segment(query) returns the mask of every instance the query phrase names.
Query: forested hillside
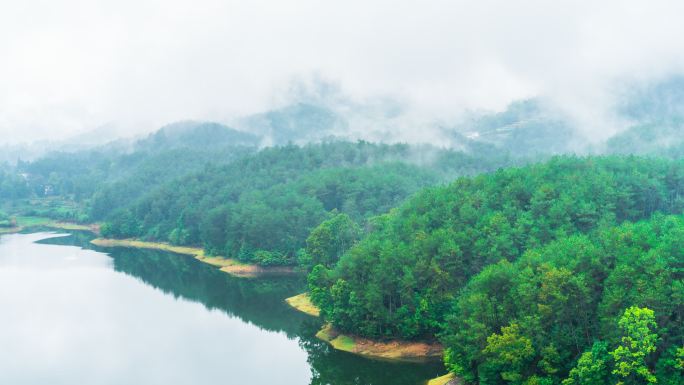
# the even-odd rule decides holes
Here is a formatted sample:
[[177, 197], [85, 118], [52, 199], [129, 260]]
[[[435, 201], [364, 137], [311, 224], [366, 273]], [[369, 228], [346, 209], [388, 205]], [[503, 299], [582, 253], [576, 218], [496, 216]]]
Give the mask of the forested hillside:
[[643, 154], [676, 158], [684, 157], [684, 83], [684, 76], [675, 76], [662, 81], [629, 89], [618, 106], [618, 111], [623, 118], [630, 122], [630, 126], [607, 141], [605, 151], [618, 154]]
[[[451, 363], [457, 373], [474, 377], [484, 356], [480, 356], [464, 365], [459, 360], [465, 355], [483, 350], [488, 338], [519, 315], [549, 312], [561, 317], [557, 308], [522, 308], [515, 314], [509, 306], [522, 298], [512, 299], [507, 305], [475, 295], [472, 300], [479, 303], [461, 303], [463, 286], [472, 285], [493, 269], [504, 269], [528, 250], [534, 250], [556, 240], [577, 234], [601, 234], [614, 225], [648, 218], [655, 213], [682, 213], [684, 206], [684, 162], [628, 157], [583, 158], [561, 157], [542, 164], [500, 170], [495, 173], [460, 179], [445, 187], [428, 188], [388, 214], [373, 219], [371, 232], [343, 255], [334, 268], [318, 265], [308, 277], [313, 300], [321, 308], [323, 316], [341, 330], [375, 338], [428, 338], [441, 335], [452, 349]], [[605, 320], [603, 332], [610, 329], [618, 311], [635, 304], [653, 303], [647, 300], [632, 302], [615, 291], [609, 319]], [[668, 257], [673, 265], [662, 267], [667, 271], [681, 268], [681, 241], [670, 234], [663, 246], [674, 253]], [[583, 340], [573, 340], [576, 344], [574, 350], [565, 349], [557, 362], [568, 362], [597, 335], [593, 330], [583, 329]], [[603, 293], [602, 285], [575, 289], [576, 298], [566, 298], [565, 311], [586, 308], [587, 297], [580, 290], [593, 290]], [[483, 319], [491, 321], [489, 329], [482, 329], [481, 318], [475, 323], [452, 321], [473, 311], [486, 312]], [[681, 273], [669, 277], [659, 288], [681, 296]], [[578, 268], [600, 282], [585, 282], [589, 285], [601, 284], [609, 273], [590, 272], [590, 267], [582, 265]], [[506, 293], [507, 287], [501, 279], [494, 279], [487, 288], [497, 295]], [[677, 308], [679, 313], [663, 312], [658, 317], [672, 317], [681, 323], [681, 308]], [[526, 329], [530, 336], [546, 326], [535, 324]], [[557, 348], [566, 343], [551, 336], [546, 340]], [[578, 323], [577, 314], [567, 315], [567, 322]], [[530, 288], [544, 284], [529, 281]], [[607, 269], [614, 266], [614, 261], [606, 261]], [[598, 322], [592, 314], [586, 322]], [[531, 355], [529, 365], [539, 360]], [[546, 289], [539, 295], [552, 296]], [[608, 254], [623, 251], [609, 249]]]
[[27, 181], [35, 196], [58, 196], [79, 201], [90, 199], [95, 193], [105, 189], [106, 185], [114, 183], [127, 184], [131, 192], [143, 187], [150, 187], [158, 183], [175, 178], [202, 167], [207, 163], [224, 164], [256, 150], [254, 137], [244, 134], [221, 125], [210, 123], [205, 124], [188, 122], [164, 127], [153, 134], [134, 143], [131, 148], [114, 144], [84, 151], [68, 152], [54, 152], [32, 162], [18, 162], [17, 171], [26, 175]]
[[471, 175], [527, 161], [488, 149], [483, 155], [474, 150], [458, 151], [423, 145], [395, 145], [334, 141], [301, 146], [291, 145], [260, 149], [253, 147], [262, 139], [213, 123], [182, 122], [166, 126], [129, 146], [114, 145], [70, 153], [62, 152], [51, 153], [33, 162], [21, 162], [2, 179], [16, 181], [12, 198], [32, 198], [31, 202], [13, 205], [12, 211], [19, 210], [25, 214], [49, 216], [57, 219], [84, 222], [104, 222], [103, 235], [113, 237], [134, 237], [177, 244], [204, 246], [209, 253], [225, 255], [260, 264], [295, 264], [298, 259], [308, 260], [303, 253], [306, 239], [313, 228], [339, 213], [344, 213], [363, 229], [369, 217], [386, 212], [423, 187], [445, 182], [461, 175]]
[[[185, 122], [167, 126], [150, 135], [131, 144], [120, 142], [87, 150], [70, 152], [53, 152], [31, 162], [19, 161], [15, 167], [7, 167], [6, 175], [1, 178], [7, 187], [12, 179], [14, 195], [6, 197], [5, 204], [10, 203], [24, 214], [48, 216], [58, 219], [85, 222], [99, 221], [114, 209], [128, 204], [161, 184], [199, 170], [208, 165], [222, 165], [255, 152], [257, 138], [214, 123]], [[31, 199], [31, 203], [26, 203], [25, 199]]]
[[528, 157], [543, 154], [565, 154], [577, 152], [588, 152], [588, 142], [566, 118], [553, 111], [539, 99], [530, 99], [512, 102], [503, 112], [478, 114], [473, 113], [449, 131], [457, 143], [466, 143], [469, 147], [489, 148], [489, 151], [504, 151], [518, 157]]
[[611, 138], [607, 143], [607, 151], [616, 154], [640, 154], [666, 157], [675, 159], [684, 157], [684, 132], [683, 128], [684, 118], [679, 121], [673, 121], [665, 123], [653, 123], [634, 126]]
[[245, 132], [236, 130], [222, 124], [210, 122], [183, 121], [166, 125], [143, 139], [137, 141], [134, 145], [134, 151], [140, 151], [155, 152], [166, 151], [176, 149], [189, 149], [210, 151], [213, 150], [221, 150], [227, 147], [258, 147], [261, 137]]
[[373, 220], [373, 230], [341, 259], [337, 267], [330, 271], [318, 270], [312, 281], [318, 302], [332, 322], [342, 329], [373, 337], [397, 335], [408, 338], [432, 335], [438, 331], [448, 309], [448, 302], [473, 274], [502, 259], [513, 261], [525, 251], [562, 237], [624, 222], [647, 218], [655, 212], [681, 213], [684, 206], [684, 162], [615, 157], [601, 158], [569, 158], [561, 157], [546, 163], [519, 168], [510, 168], [472, 178], [461, 178], [448, 186], [426, 189], [389, 214]]
[[[223, 167], [210, 167], [164, 185], [128, 205], [121, 205], [104, 218], [108, 221], [103, 228], [104, 235], [116, 237], [140, 237], [145, 239], [168, 240], [174, 243], [204, 245], [210, 252], [239, 258], [244, 261], [262, 264], [294, 264], [311, 230], [336, 212], [345, 213], [361, 226], [368, 217], [388, 211], [420, 188], [438, 183], [454, 175], [466, 175], [492, 170], [510, 160], [505, 156], [486, 160], [459, 152], [401, 145], [385, 145], [366, 143], [331, 142], [315, 145], [268, 148]], [[117, 193], [127, 196], [124, 189], [118, 191], [110, 190], [107, 196], [96, 195], [92, 206], [96, 209], [108, 203], [122, 201], [110, 196]]]
[[0, 0], [0, 345], [0, 385], [140, 384], [329, 385], [684, 385], [684, 1], [290, 1], [181, 0], [159, 1]]

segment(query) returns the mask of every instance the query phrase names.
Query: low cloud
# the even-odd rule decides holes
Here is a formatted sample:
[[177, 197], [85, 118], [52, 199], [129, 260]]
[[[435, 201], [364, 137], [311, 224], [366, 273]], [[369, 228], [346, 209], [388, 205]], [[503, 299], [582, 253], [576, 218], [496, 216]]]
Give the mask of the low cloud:
[[[623, 85], [654, 82], [684, 69], [684, 25], [679, 21], [684, 4], [676, 1], [557, 1], [362, 1], [326, 2], [312, 1], [124, 0], [120, 1], [28, 0], [0, 5], [0, 143], [60, 138], [104, 126], [123, 135], [148, 132], [168, 122], [190, 119], [230, 122], [244, 116], [289, 104], [293, 83], [321, 78], [339, 88], [339, 94], [319, 95], [320, 99], [337, 98], [335, 106], [360, 109], [351, 128], [365, 131], [366, 137], [393, 137], [402, 140], [439, 141], [439, 135], [427, 128], [454, 123], [467, 111], [501, 111], [513, 100], [542, 97], [552, 108], [572, 119], [585, 134], [599, 141], [629, 124], [614, 113]], [[364, 117], [379, 114], [387, 119], [368, 123]]]

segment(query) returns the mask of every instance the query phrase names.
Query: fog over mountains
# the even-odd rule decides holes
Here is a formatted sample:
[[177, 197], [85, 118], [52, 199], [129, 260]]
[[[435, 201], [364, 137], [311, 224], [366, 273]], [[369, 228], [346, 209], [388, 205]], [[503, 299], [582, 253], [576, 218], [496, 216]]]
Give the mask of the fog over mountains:
[[[268, 144], [287, 141], [293, 136], [345, 136], [381, 140], [456, 145], [438, 127], [462, 126], [465, 119], [508, 111], [506, 106], [533, 98], [545, 105], [543, 116], [556, 115], [568, 121], [593, 142], [600, 142], [629, 126], [617, 112], [623, 97], [634, 89], [647, 90], [684, 71], [684, 49], [676, 37], [684, 33], [680, 18], [684, 5], [670, 1], [624, 1], [551, 3], [529, 0], [506, 3], [429, 1], [425, 2], [349, 1], [324, 4], [310, 0], [297, 0], [296, 7], [271, 0], [251, 2], [200, 0], [91, 1], [64, 0], [56, 4], [32, 0], [3, 4], [0, 14], [0, 46], [4, 50], [0, 68], [0, 144], [16, 144], [47, 140], [57, 142], [78, 135], [83, 143], [91, 130], [100, 127], [96, 139], [143, 136], [167, 124], [186, 120], [213, 121], [262, 135]], [[291, 118], [304, 133], [292, 133]], [[314, 123], [317, 134], [308, 132]]]
[[144, 147], [152, 148], [156, 145], [166, 149], [198, 145], [214, 148], [229, 144], [262, 147], [336, 140], [361, 140], [391, 143], [429, 144], [439, 147], [470, 151], [506, 150], [520, 157], [538, 154], [589, 153], [659, 153], [673, 155], [681, 150], [684, 139], [684, 76], [672, 76], [660, 82], [636, 84], [624, 89], [612, 110], [617, 134], [605, 139], [593, 136], [591, 130], [544, 99], [538, 98], [515, 101], [500, 111], [469, 110], [453, 122], [425, 121], [414, 120], [400, 103], [388, 99], [364, 105], [353, 101], [333, 85], [318, 83], [299, 93], [293, 102], [278, 108], [224, 122], [183, 121], [170, 123], [160, 128], [150, 127], [149, 133], [127, 136], [114, 125], [103, 126], [80, 134], [53, 141], [38, 141], [16, 145], [2, 145], [0, 161], [14, 163], [19, 159], [32, 160], [52, 151], [72, 152], [106, 145], [124, 151]]

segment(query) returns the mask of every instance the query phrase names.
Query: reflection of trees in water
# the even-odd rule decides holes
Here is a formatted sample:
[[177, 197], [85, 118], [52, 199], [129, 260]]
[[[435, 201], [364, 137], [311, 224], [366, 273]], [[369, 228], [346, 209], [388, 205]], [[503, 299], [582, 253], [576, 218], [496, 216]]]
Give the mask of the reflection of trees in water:
[[247, 279], [235, 278], [213, 267], [198, 261], [188, 256], [153, 250], [122, 248], [99, 248], [89, 243], [93, 236], [83, 232], [75, 232], [73, 236], [46, 240], [45, 243], [63, 245], [73, 245], [108, 253], [113, 259], [114, 269], [136, 278], [145, 283], [177, 298], [181, 298], [201, 303], [209, 309], [219, 309], [230, 315], [269, 331], [283, 331], [291, 338], [296, 337], [301, 323], [309, 317], [293, 310], [284, 302], [284, 298], [297, 294], [304, 290], [305, 283], [303, 277], [272, 277], [261, 279]]
[[146, 283], [167, 293], [204, 304], [208, 309], [219, 309], [246, 322], [252, 323], [266, 330], [285, 331], [290, 337], [294, 337], [299, 325], [306, 316], [293, 311], [284, 302], [284, 298], [302, 292], [304, 284], [301, 278], [240, 279], [232, 277], [217, 269], [185, 256], [149, 250], [136, 250], [116, 249], [110, 253], [114, 260], [115, 270], [137, 277]]
[[113, 259], [115, 269], [138, 279], [147, 284], [175, 297], [200, 302], [209, 309], [218, 309], [261, 328], [272, 331], [284, 331], [290, 338], [299, 337], [299, 345], [307, 352], [312, 374], [311, 385], [388, 385], [415, 385], [445, 372], [440, 362], [428, 364], [395, 363], [368, 359], [348, 353], [337, 351], [314, 336], [321, 326], [320, 320], [295, 311], [284, 303], [284, 298], [302, 292], [305, 281], [300, 277], [272, 277], [261, 279], [244, 279], [236, 278], [187, 256], [152, 250], [120, 248], [100, 248], [88, 243], [94, 236], [85, 232], [74, 232], [72, 236], [45, 240], [40, 243], [78, 246], [108, 253]]

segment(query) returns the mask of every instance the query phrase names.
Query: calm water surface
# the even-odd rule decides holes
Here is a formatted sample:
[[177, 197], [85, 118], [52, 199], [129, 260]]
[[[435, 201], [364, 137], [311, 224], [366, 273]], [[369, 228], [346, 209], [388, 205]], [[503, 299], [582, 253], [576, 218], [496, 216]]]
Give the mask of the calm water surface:
[[444, 372], [440, 364], [401, 364], [367, 359], [334, 350], [313, 337], [321, 322], [291, 309], [282, 301], [304, 290], [302, 277], [275, 277], [256, 279], [238, 279], [189, 257], [163, 252], [120, 248], [100, 249], [89, 244], [90, 235], [83, 233], [66, 234], [35, 233], [4, 235], [0, 240], [0, 384], [254, 384], [415, 385]]

